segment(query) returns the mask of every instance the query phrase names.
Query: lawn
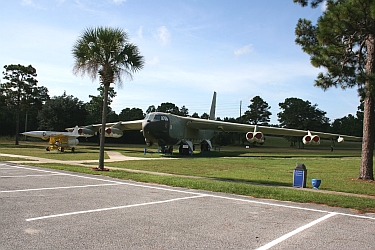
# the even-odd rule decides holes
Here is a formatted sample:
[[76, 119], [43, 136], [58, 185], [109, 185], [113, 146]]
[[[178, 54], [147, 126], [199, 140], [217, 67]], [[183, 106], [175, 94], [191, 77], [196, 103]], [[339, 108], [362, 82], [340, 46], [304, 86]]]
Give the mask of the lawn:
[[[307, 202], [352, 208], [364, 212], [375, 212], [375, 182], [357, 180], [360, 165], [361, 147], [360, 143], [347, 143], [336, 145], [334, 151], [330, 152], [330, 142], [323, 142], [318, 147], [307, 146], [303, 149], [291, 148], [284, 138], [268, 138], [266, 145], [247, 148], [243, 147], [222, 147], [216, 151], [205, 153], [195, 152], [193, 156], [165, 155], [159, 154], [157, 147], [148, 148], [144, 155], [144, 145], [108, 145], [105, 150], [115, 150], [127, 156], [151, 158], [177, 158], [173, 160], [122, 161], [122, 162], [105, 163], [106, 166], [117, 168], [108, 172], [93, 172], [88, 168], [55, 164], [31, 164], [45, 167], [112, 176], [116, 178], [157, 183], [174, 186], [240, 194], [256, 197], [301, 202]], [[66, 153], [45, 152], [46, 143], [21, 141], [17, 147], [8, 141], [0, 141], [0, 153], [7, 153], [33, 156], [61, 160], [98, 160], [99, 150], [98, 145], [78, 145], [76, 153], [64, 152]], [[304, 163], [307, 169], [307, 189], [291, 188], [293, 180], [293, 171], [297, 163]], [[314, 177], [322, 180], [320, 190], [372, 196], [374, 198], [367, 198], [329, 193], [312, 190], [311, 181]], [[177, 176], [163, 176], [141, 173], [133, 173], [125, 170], [130, 169], [174, 174]], [[0, 161], [17, 160], [16, 158], [0, 157]]]

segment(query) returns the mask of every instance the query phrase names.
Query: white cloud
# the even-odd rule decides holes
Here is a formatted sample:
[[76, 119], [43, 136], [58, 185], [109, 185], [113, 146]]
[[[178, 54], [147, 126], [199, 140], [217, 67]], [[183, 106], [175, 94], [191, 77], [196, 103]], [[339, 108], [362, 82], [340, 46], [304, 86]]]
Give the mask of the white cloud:
[[121, 4], [127, 1], [125, 0], [114, 0], [112, 1], [116, 4]]
[[22, 3], [22, 5], [34, 5], [32, 1], [33, 0], [23, 0]]
[[250, 44], [248, 45], [247, 45], [241, 48], [234, 51], [234, 54], [238, 56], [241, 55], [247, 54], [253, 51], [253, 46], [254, 45]]
[[155, 65], [159, 63], [160, 61], [158, 57], [156, 56], [155, 56], [150, 60], [146, 60], [146, 64], [149, 65]]
[[41, 8], [43, 7], [39, 4], [34, 3], [33, 0], [22, 0], [22, 3], [20, 3], [24, 6], [31, 6], [32, 8], [39, 9], [43, 9], [45, 8]]
[[159, 27], [157, 31], [157, 36], [159, 40], [160, 38], [162, 45], [165, 45], [169, 43], [170, 41], [170, 36], [171, 36], [169, 31], [168, 30], [165, 26], [160, 26], [162, 27]]
[[140, 39], [143, 39], [143, 26], [139, 26], [141, 27], [137, 30], [137, 34]]
[[327, 1], [326, 0], [322, 2], [324, 3], [321, 4], [321, 9], [323, 12], [327, 10]]

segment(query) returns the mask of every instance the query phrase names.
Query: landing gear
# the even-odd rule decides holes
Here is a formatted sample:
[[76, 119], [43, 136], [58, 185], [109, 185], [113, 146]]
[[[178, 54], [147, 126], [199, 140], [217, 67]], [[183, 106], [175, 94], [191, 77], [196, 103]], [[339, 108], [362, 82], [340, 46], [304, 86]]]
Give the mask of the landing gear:
[[179, 147], [179, 154], [182, 155], [192, 155], [192, 152], [189, 146], [190, 145], [184, 144], [180, 144]]
[[208, 143], [206, 143], [202, 142], [201, 145], [201, 152], [206, 152], [210, 151], [210, 148]]
[[171, 154], [172, 156], [173, 152], [173, 146], [162, 146], [161, 148], [161, 152], [164, 154]]

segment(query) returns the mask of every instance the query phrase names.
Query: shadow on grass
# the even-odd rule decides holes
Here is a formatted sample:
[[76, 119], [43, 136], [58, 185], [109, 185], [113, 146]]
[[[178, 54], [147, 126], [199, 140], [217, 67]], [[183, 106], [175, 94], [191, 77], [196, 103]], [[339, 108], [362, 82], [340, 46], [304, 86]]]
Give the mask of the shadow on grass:
[[28, 148], [33, 149], [37, 148], [44, 149], [44, 151], [46, 146], [37, 145], [33, 144], [23, 144], [15, 145], [14, 143], [12, 144], [8, 143], [6, 144], [1, 144], [1, 147], [6, 148]]
[[283, 155], [277, 154], [274, 155], [266, 152], [264, 154], [256, 152], [250, 154], [252, 154], [253, 155], [249, 155], [249, 152], [204, 152], [202, 153], [198, 153], [191, 155], [186, 155], [172, 154], [174, 155], [166, 154], [162, 154], [163, 157], [172, 158], [220, 158], [227, 157], [250, 158], [278, 158], [282, 159], [303, 158], [315, 158], [319, 157], [320, 158], [335, 159], [352, 157], [356, 157], [357, 155], [350, 154], [332, 155], [324, 155], [310, 154], [312, 155], [304, 154], [292, 154], [288, 155], [284, 154]]
[[255, 181], [242, 179], [232, 178], [222, 178], [212, 177], [214, 178], [210, 178], [210, 179], [219, 181], [235, 183], [240, 183], [256, 185], [263, 186], [275, 187], [280, 186], [291, 187], [292, 185], [292, 183], [279, 182], [275, 181], [258, 181], [260, 180]]

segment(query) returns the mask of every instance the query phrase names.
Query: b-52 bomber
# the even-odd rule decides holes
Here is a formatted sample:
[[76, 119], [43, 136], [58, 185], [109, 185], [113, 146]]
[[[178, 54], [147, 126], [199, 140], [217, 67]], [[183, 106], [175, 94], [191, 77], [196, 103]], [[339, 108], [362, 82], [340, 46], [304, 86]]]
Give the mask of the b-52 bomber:
[[[125, 121], [121, 121], [113, 123], [106, 123], [105, 137], [120, 138], [123, 134], [122, 130], [140, 130], [145, 138], [146, 145], [151, 147], [154, 143], [166, 149], [166, 152], [172, 152], [174, 145], [179, 145], [179, 154], [188, 154], [194, 152], [194, 144], [199, 144], [202, 151], [208, 151], [213, 148], [211, 140], [215, 132], [239, 132], [246, 133], [246, 140], [252, 143], [264, 143], [265, 138], [264, 135], [301, 136], [303, 144], [320, 144], [320, 138], [335, 140], [340, 143], [345, 140], [352, 141], [361, 141], [362, 137], [359, 137], [312, 131], [263, 126], [246, 124], [240, 124], [215, 120], [216, 98], [216, 92], [214, 92], [209, 119], [204, 119], [189, 117], [183, 117], [169, 113], [155, 112], [147, 114], [143, 120]], [[89, 137], [100, 131], [101, 124], [96, 124], [78, 128], [78, 133], [82, 136]]]

